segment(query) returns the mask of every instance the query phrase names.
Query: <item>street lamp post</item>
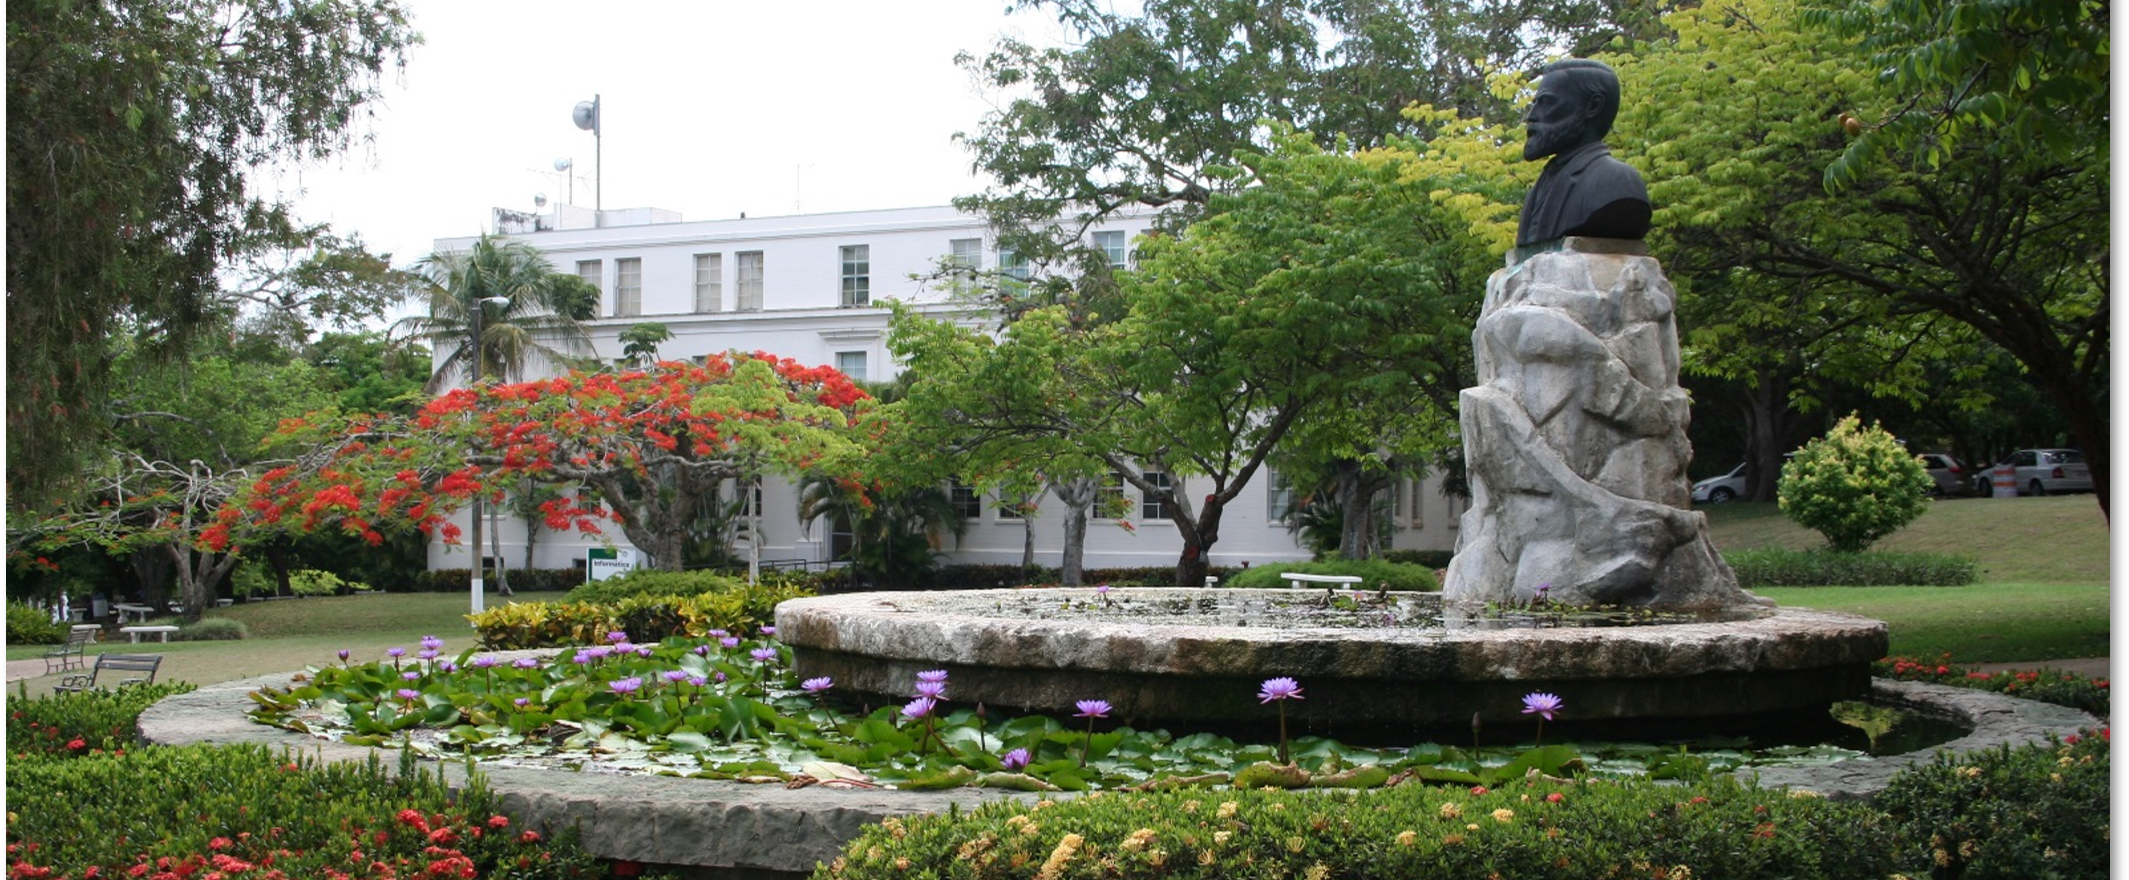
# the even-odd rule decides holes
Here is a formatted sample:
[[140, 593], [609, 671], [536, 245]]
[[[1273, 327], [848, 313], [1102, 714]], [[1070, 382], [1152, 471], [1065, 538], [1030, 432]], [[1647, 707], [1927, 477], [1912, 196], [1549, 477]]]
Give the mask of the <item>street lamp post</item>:
[[[477, 492], [473, 497], [470, 509], [472, 514], [471, 535], [473, 558], [470, 580], [470, 613], [478, 614], [484, 611], [484, 558], [483, 527], [485, 518], [482, 494]], [[473, 363], [471, 384], [477, 387], [483, 380], [485, 353], [482, 320], [486, 307], [491, 304], [508, 305], [510, 301], [507, 297], [477, 297], [472, 304], [471, 327], [473, 342]]]

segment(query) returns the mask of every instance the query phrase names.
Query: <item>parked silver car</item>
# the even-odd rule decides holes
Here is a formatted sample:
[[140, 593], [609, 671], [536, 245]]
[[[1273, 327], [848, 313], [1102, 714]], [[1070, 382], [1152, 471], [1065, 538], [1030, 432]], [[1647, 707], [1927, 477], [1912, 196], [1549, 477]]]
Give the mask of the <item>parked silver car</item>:
[[2009, 467], [2015, 470], [2014, 484], [2020, 495], [2046, 495], [2060, 493], [2092, 491], [2093, 486], [2090, 474], [2081, 451], [2073, 449], [2026, 449], [2013, 452], [1993, 468], [1981, 470], [1975, 481], [1977, 492], [1991, 495], [1993, 475], [1997, 469]]
[[1693, 484], [1690, 499], [1695, 503], [1724, 503], [1743, 496], [1746, 488], [1746, 464], [1741, 463], [1729, 472], [1721, 476], [1704, 479]]
[[1923, 453], [1918, 456], [1922, 461], [1926, 471], [1934, 482], [1932, 494], [1939, 497], [1953, 495], [1967, 495], [1976, 493], [1975, 471], [1952, 455], [1941, 453]]

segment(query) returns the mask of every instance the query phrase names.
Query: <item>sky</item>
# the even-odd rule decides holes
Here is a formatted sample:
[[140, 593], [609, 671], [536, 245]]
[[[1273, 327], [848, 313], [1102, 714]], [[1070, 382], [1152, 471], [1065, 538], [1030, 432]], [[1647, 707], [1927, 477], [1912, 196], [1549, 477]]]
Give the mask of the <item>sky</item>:
[[[1005, 0], [700, 2], [404, 0], [426, 43], [413, 49], [403, 72], [389, 72], [368, 141], [327, 162], [269, 173], [261, 182], [297, 204], [299, 217], [351, 233], [403, 266], [429, 252], [436, 239], [490, 231], [493, 207], [533, 211], [535, 194], [580, 205], [665, 208], [693, 220], [939, 205], [983, 189], [954, 133], [976, 131], [993, 105], [954, 59], [957, 52], [982, 53], [1003, 33], [1041, 44], [1059, 40], [1058, 25], [1034, 13], [1005, 14]], [[601, 102], [603, 192], [597, 192], [594, 136], [572, 124], [571, 109], [597, 95]], [[574, 160], [573, 183], [552, 167], [560, 157]]]

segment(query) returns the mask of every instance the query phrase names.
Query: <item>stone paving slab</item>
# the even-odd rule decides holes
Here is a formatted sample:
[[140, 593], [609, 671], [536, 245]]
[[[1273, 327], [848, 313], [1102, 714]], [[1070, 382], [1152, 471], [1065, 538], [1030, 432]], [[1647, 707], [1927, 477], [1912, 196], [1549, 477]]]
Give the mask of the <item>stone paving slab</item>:
[[[503, 767], [479, 769], [519, 820], [552, 828], [577, 826], [587, 851], [601, 857], [692, 868], [698, 876], [723, 878], [800, 876], [833, 857], [863, 827], [893, 816], [934, 813], [1009, 798], [1032, 800], [1036, 795], [983, 789], [924, 792], [783, 787], [711, 780]], [[285, 748], [329, 760], [368, 760], [374, 751], [252, 722], [243, 714], [254, 705], [246, 695], [261, 686], [288, 687], [291, 673], [211, 685], [160, 701], [141, 716], [142, 737], [153, 744], [246, 743]], [[2077, 710], [1956, 687], [1882, 680], [1873, 682], [1878, 700], [1919, 707], [1974, 726], [1973, 733], [1939, 748], [1966, 751], [2041, 740], [2098, 725], [2099, 719]], [[1757, 771], [1760, 784], [1808, 789], [1832, 798], [1868, 798], [1900, 769], [1930, 760], [1936, 750], [1908, 755], [1804, 768], [1776, 768]], [[443, 764], [452, 785], [464, 784], [465, 768], [462, 763]]]

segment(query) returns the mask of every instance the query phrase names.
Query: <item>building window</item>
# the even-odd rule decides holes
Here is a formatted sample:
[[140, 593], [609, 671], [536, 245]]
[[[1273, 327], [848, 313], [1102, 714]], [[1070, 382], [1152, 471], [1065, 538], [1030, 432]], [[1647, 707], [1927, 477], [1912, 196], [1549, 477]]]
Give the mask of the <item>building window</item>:
[[950, 502], [956, 513], [966, 521], [980, 521], [982, 508], [981, 497], [975, 487], [955, 481], [950, 488]]
[[1111, 268], [1117, 270], [1126, 268], [1128, 260], [1127, 233], [1120, 231], [1096, 231], [1092, 237], [1095, 248], [1104, 253]]
[[642, 314], [642, 270], [640, 258], [624, 258], [616, 260], [615, 311], [616, 316], [633, 316]]
[[763, 309], [763, 293], [765, 274], [763, 252], [740, 252], [736, 254], [736, 295], [735, 310], [740, 311], [759, 311]]
[[1266, 517], [1268, 522], [1279, 525], [1284, 522], [1292, 507], [1294, 495], [1292, 487], [1284, 474], [1272, 469], [1267, 469], [1268, 480]]
[[1032, 507], [1033, 497], [1031, 496], [1015, 499], [1001, 492], [997, 495], [994, 508], [1000, 520], [1019, 520], [1024, 518], [1023, 507]]
[[1120, 518], [1127, 517], [1131, 510], [1128, 499], [1125, 493], [1126, 481], [1121, 471], [1111, 471], [1103, 479], [1097, 498], [1095, 516], [1102, 518]]
[[722, 312], [722, 254], [694, 254], [695, 274], [695, 311], [702, 313]]
[[579, 278], [588, 283], [596, 290], [604, 293], [602, 260], [585, 260], [576, 262], [576, 273]]
[[949, 274], [949, 288], [956, 293], [965, 293], [973, 288], [973, 280], [981, 269], [982, 239], [978, 238], [952, 239], [946, 267]]
[[1024, 295], [1028, 287], [1027, 283], [1030, 276], [1028, 260], [1013, 250], [1000, 250], [999, 255], [999, 269], [1003, 279], [1000, 285], [1001, 293], [1016, 296]]
[[[1162, 496], [1155, 492], [1144, 492], [1140, 508], [1140, 518], [1146, 520], [1165, 520], [1170, 518], [1168, 510]], [[1144, 473], [1144, 479], [1158, 489], [1171, 489], [1174, 485], [1172, 477], [1163, 472], [1149, 470]]]
[[853, 381], [859, 382], [868, 381], [867, 368], [867, 353], [863, 351], [845, 351], [836, 353], [836, 368]]
[[869, 244], [840, 247], [841, 271], [841, 306], [847, 308], [869, 305]]

